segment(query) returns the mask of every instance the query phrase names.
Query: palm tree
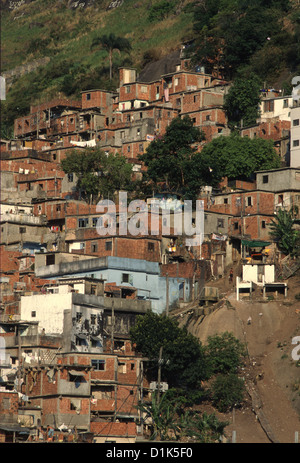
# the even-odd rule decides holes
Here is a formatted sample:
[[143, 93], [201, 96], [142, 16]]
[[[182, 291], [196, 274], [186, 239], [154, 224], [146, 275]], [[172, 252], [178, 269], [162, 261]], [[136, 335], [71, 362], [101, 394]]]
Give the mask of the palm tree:
[[117, 36], [113, 33], [108, 34], [110, 35], [103, 35], [99, 37], [95, 37], [91, 45], [91, 49], [95, 47], [100, 45], [102, 48], [106, 49], [109, 55], [110, 76], [110, 80], [112, 80], [112, 55], [115, 50], [119, 52], [123, 51], [128, 52], [131, 50], [131, 45], [129, 40], [125, 38]]
[[269, 226], [270, 230], [269, 234], [277, 243], [279, 249], [283, 252], [288, 255], [290, 254], [292, 257], [297, 253], [299, 245], [299, 230], [294, 228], [296, 218], [298, 214], [298, 210], [297, 206], [293, 206], [289, 211], [283, 209], [279, 209], [275, 217], [272, 221]]

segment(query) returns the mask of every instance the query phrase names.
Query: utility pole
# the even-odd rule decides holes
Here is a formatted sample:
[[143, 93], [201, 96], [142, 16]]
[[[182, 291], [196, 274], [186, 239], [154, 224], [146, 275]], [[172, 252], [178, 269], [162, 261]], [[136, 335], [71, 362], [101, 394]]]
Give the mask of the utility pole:
[[115, 324], [114, 315], [114, 296], [112, 299], [112, 313], [111, 318], [112, 316], [111, 323], [112, 321], [111, 336], [111, 353], [113, 353], [114, 349], [114, 322]]
[[168, 318], [169, 312], [169, 276], [167, 272], [166, 277], [166, 315]]
[[161, 377], [161, 373], [162, 355], [163, 348], [161, 345], [159, 353], [158, 366], [158, 373], [157, 390], [157, 406], [159, 405], [160, 399], [160, 391]]

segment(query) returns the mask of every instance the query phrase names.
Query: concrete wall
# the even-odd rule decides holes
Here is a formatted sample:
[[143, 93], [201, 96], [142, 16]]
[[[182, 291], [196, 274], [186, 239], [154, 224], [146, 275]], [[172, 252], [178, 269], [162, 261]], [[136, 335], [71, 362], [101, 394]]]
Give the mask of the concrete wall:
[[70, 308], [72, 303], [72, 297], [73, 293], [67, 294], [59, 294], [43, 295], [43, 294], [28, 296], [22, 296], [20, 304], [20, 314], [22, 320], [31, 321], [39, 321], [39, 330], [45, 329], [46, 334], [62, 334], [63, 332], [64, 310]]
[[275, 281], [275, 266], [273, 265], [266, 265], [268, 264], [261, 265], [253, 264], [255, 265], [247, 264], [243, 265], [242, 272], [243, 270], [243, 275], [242, 280], [245, 281], [249, 281], [255, 283], [262, 284], [263, 280], [263, 276], [266, 283], [271, 283]]
[[[266, 171], [256, 172], [257, 188], [259, 190], [263, 190], [276, 192], [290, 190], [300, 190], [300, 169], [298, 170], [295, 168], [283, 168], [281, 169], [277, 169]], [[268, 176], [268, 179], [265, 177]]]

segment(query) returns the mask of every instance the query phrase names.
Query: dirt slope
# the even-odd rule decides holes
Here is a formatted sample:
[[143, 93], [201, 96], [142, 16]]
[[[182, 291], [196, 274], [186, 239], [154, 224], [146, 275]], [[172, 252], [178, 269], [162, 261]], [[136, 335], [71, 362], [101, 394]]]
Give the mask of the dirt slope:
[[[244, 371], [244, 377], [250, 394], [246, 398], [245, 404], [243, 408], [226, 415], [219, 414], [220, 418], [231, 423], [226, 429], [227, 438], [231, 439], [232, 431], [236, 431], [236, 443], [259, 443], [270, 442], [291, 443], [295, 441], [295, 432], [300, 433], [300, 369], [290, 355], [294, 346], [291, 341], [293, 337], [300, 334], [300, 304], [294, 297], [299, 290], [299, 277], [289, 280], [288, 301], [281, 297], [275, 302], [262, 302], [259, 289], [252, 302], [245, 300], [237, 301], [234, 289], [226, 280], [213, 282], [207, 286], [218, 286], [225, 297], [222, 305], [210, 314], [202, 319], [190, 312], [178, 317], [181, 326], [187, 323], [188, 329], [205, 344], [208, 336], [227, 331], [231, 332], [242, 341], [246, 342], [249, 356]], [[247, 323], [251, 316], [251, 324]]]

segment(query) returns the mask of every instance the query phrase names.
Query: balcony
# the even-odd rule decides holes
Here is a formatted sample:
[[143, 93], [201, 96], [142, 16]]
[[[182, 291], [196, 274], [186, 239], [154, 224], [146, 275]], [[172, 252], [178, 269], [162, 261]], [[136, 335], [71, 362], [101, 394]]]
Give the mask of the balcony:
[[34, 216], [33, 214], [19, 213], [11, 213], [7, 212], [5, 213], [1, 213], [0, 216], [0, 221], [1, 223], [6, 222], [11, 222], [26, 225], [35, 225], [40, 226], [44, 225], [48, 222], [47, 221], [45, 216]]

